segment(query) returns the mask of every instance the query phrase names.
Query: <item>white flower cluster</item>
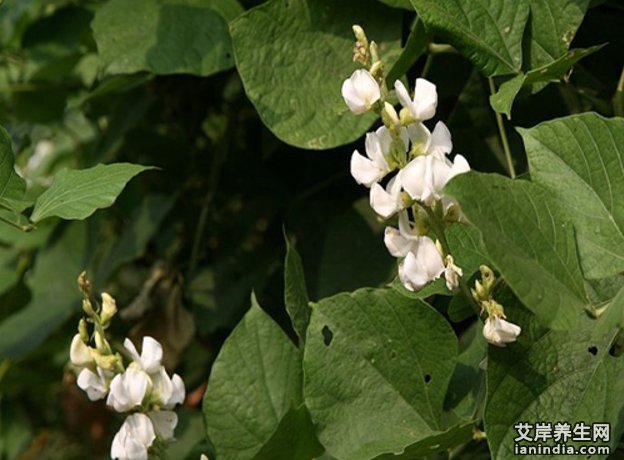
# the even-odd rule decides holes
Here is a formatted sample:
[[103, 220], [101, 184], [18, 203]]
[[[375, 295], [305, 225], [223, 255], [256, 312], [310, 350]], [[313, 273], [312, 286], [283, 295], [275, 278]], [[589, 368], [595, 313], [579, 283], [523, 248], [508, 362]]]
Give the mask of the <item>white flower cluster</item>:
[[106, 404], [118, 413], [130, 413], [114, 438], [111, 449], [111, 458], [122, 460], [148, 460], [148, 450], [157, 438], [161, 443], [173, 440], [178, 418], [173, 408], [185, 400], [185, 388], [181, 377], [176, 374], [170, 377], [162, 364], [163, 350], [161, 344], [150, 336], [144, 336], [140, 355], [133, 343], [128, 338], [124, 342], [124, 349], [132, 360], [126, 368], [120, 355], [113, 353], [110, 345], [104, 336], [103, 331], [117, 310], [114, 299], [105, 292], [102, 296], [102, 306], [100, 315], [94, 311], [87, 297], [83, 302], [83, 307], [95, 325], [94, 337], [95, 347], [90, 347], [86, 320], [80, 320], [79, 333], [74, 336], [70, 348], [70, 361], [78, 370], [77, 385], [86, 392], [89, 399], [94, 401], [106, 398]]
[[[394, 84], [396, 94], [403, 108], [399, 116], [393, 106], [386, 102], [381, 103], [382, 93], [378, 80], [367, 70], [358, 69], [342, 85], [342, 95], [353, 113], [360, 114], [376, 108], [381, 111], [384, 126], [366, 135], [364, 157], [356, 149], [351, 158], [351, 174], [358, 183], [370, 188], [370, 205], [380, 217], [387, 219], [398, 213], [399, 227], [386, 227], [384, 241], [390, 253], [403, 261], [399, 264], [399, 279], [408, 290], [415, 291], [444, 274], [449, 289], [456, 289], [462, 272], [453, 262], [452, 256], [444, 254], [428, 234], [428, 212], [438, 212], [443, 220], [458, 220], [462, 218], [457, 204], [453, 199], [442, 194], [442, 189], [452, 177], [471, 169], [463, 156], [456, 154], [452, 162], [448, 157], [452, 150], [451, 134], [443, 122], [437, 122], [432, 133], [423, 122], [435, 116], [438, 101], [436, 86], [423, 78], [416, 79], [413, 99], [402, 82], [397, 80]], [[389, 180], [382, 184], [391, 173]]]

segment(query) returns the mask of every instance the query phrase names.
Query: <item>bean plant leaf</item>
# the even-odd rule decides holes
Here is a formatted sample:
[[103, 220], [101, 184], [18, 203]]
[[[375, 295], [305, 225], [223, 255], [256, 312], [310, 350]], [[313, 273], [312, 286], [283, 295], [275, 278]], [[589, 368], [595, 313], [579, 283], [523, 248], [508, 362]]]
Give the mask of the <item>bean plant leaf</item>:
[[419, 16], [432, 31], [440, 35], [456, 48], [487, 76], [514, 74], [520, 71], [522, 64], [522, 40], [529, 13], [529, 0], [519, 0], [511, 2], [504, 0], [475, 1], [471, 0], [410, 0]]
[[525, 69], [533, 69], [542, 67], [563, 57], [569, 48], [577, 29], [582, 21], [590, 0], [529, 0], [531, 13], [526, 32], [524, 52]]
[[287, 249], [284, 267], [284, 299], [286, 309], [291, 319], [294, 328], [302, 343], [305, 343], [305, 337], [310, 318], [310, 312], [311, 312], [302, 262], [300, 256], [290, 241], [287, 239]]
[[7, 131], [2, 127], [0, 127], [0, 206], [13, 210], [18, 211], [24, 207], [23, 202], [24, 194], [26, 186], [25, 182], [16, 172], [14, 168], [14, 156], [12, 146], [11, 138]]
[[543, 186], [565, 209], [576, 230], [580, 256], [584, 274], [590, 278], [603, 278], [624, 271], [624, 209], [621, 198], [624, 191], [624, 120], [620, 118], [606, 119], [596, 114], [581, 114], [547, 122], [530, 129], [518, 129], [525, 143], [532, 180]]
[[497, 92], [489, 98], [493, 109], [498, 112], [506, 114], [508, 118], [511, 118], [511, 108], [513, 103], [521, 88], [530, 85], [541, 82], [545, 82], [556, 81], [564, 77], [574, 64], [583, 58], [601, 49], [605, 45], [598, 45], [593, 47], [582, 49], [574, 49], [569, 51], [561, 57], [541, 67], [533, 69], [525, 73], [521, 73], [502, 84]]
[[481, 232], [486, 249], [493, 263], [522, 302], [543, 321], [555, 328], [570, 327], [576, 324], [587, 304], [577, 250], [573, 227], [566, 217], [565, 213], [542, 187], [527, 181], [509, 179], [499, 175], [469, 172], [456, 177], [446, 188], [447, 192], [458, 200], [464, 213]]
[[[558, 423], [569, 423], [572, 429], [576, 424], [610, 423], [610, 442], [596, 441], [596, 445], [616, 445], [624, 429], [624, 420], [621, 415], [624, 410], [624, 358], [612, 356], [609, 351], [615, 339], [622, 330], [622, 313], [624, 309], [624, 289], [615, 298], [605, 314], [596, 321], [585, 316], [576, 328], [564, 331], [551, 331], [537, 323], [536, 318], [518, 305], [506, 305], [506, 311], [523, 329], [517, 343], [504, 349], [491, 347], [488, 355], [487, 378], [488, 395], [484, 418], [488, 441], [493, 458], [505, 460], [519, 457], [514, 452], [514, 440], [518, 435], [515, 425], [519, 423], [549, 423], [553, 427]], [[577, 459], [586, 459], [587, 455], [568, 454], [564, 458]], [[569, 440], [566, 444], [573, 448], [578, 448], [580, 444]], [[594, 455], [599, 460], [607, 455]]]
[[207, 76], [232, 67], [234, 63], [231, 48], [231, 42], [228, 29], [228, 22], [243, 11], [237, 0], [143, 0], [139, 1], [111, 0], [98, 9], [92, 25], [101, 63], [106, 74], [122, 74], [146, 71], [158, 74], [188, 73], [203, 76]]
[[81, 170], [62, 170], [57, 174], [51, 187], [37, 198], [31, 219], [35, 223], [49, 217], [56, 216], [70, 220], [82, 220], [93, 214], [97, 209], [106, 208], [113, 204], [117, 197], [132, 178], [140, 173], [154, 168], [128, 163], [119, 163], [115, 164], [105, 165], [100, 164], [92, 168]]
[[73, 222], [63, 229], [56, 239], [39, 253], [29, 283], [32, 293], [32, 298], [28, 305], [6, 318], [0, 325], [0, 358], [12, 357], [21, 355], [35, 348], [75, 312], [80, 310], [80, 294], [76, 286], [76, 280], [79, 273], [86, 268], [87, 226], [84, 222]]
[[[278, 429], [293, 429], [280, 423], [291, 409], [298, 407], [302, 404], [302, 369], [300, 352], [266, 313], [261, 310], [254, 298], [250, 309], [225, 342], [212, 368], [209, 387], [204, 399], [203, 409], [208, 437], [214, 445], [219, 459], [230, 460], [254, 459], [277, 433]], [[282, 449], [288, 449], [289, 445], [284, 445]]]
[[375, 0], [361, 0], [357, 2], [338, 2], [331, 0], [271, 0], [241, 15], [230, 24], [237, 67], [247, 94], [266, 126], [283, 142], [309, 149], [326, 149], [351, 142], [361, 136], [374, 121], [374, 115], [354, 116], [346, 106], [340, 92], [341, 84], [359, 66], [351, 60], [354, 39], [351, 29], [353, 24], [360, 24], [369, 36], [378, 43], [380, 54], [389, 68], [400, 52], [401, 18], [400, 11], [388, 7]]
[[364, 289], [349, 293], [343, 293], [322, 300], [313, 306], [304, 355], [304, 387], [305, 399], [316, 425], [319, 439], [332, 456], [345, 460], [371, 458], [384, 454], [400, 454], [410, 445], [441, 434], [446, 430], [442, 417], [442, 408], [447, 386], [453, 371], [457, 354], [457, 339], [450, 326], [438, 312], [420, 300], [408, 298], [391, 289]]

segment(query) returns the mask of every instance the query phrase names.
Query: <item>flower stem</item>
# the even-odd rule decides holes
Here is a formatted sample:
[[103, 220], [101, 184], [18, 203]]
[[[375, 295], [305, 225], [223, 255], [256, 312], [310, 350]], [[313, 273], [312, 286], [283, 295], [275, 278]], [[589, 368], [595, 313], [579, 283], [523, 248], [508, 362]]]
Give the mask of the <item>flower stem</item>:
[[[504, 151], [507, 164], [508, 172], [511, 178], [515, 178], [516, 174], [506, 132], [504, 124], [502, 115], [494, 110], [499, 133]], [[489, 84], [490, 92], [493, 96], [496, 92], [496, 88], [493, 80], [490, 76], [488, 79]]]
[[[428, 216], [431, 227], [439, 241], [444, 252], [444, 256], [451, 254], [450, 246], [445, 234], [444, 224], [430, 207], [422, 204], [418, 203], [421, 208], [424, 209]], [[459, 279], [459, 286], [460, 290], [472, 306], [474, 311], [479, 315], [481, 311], [481, 308], [474, 299], [465, 279], [462, 275]]]
[[613, 107], [615, 116], [620, 116], [620, 117], [624, 116], [624, 65], [622, 70], [613, 100]]

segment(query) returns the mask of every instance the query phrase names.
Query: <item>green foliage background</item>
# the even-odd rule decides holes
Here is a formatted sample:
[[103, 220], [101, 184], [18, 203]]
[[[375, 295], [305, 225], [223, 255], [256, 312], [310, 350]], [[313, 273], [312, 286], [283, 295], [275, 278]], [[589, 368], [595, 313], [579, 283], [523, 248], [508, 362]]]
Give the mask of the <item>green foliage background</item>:
[[[624, 253], [624, 120], [624, 86], [624, 7], [618, 0], [344, 0], [24, 0], [0, 4], [0, 124], [0, 252], [0, 460], [107, 458], [110, 441], [120, 423], [102, 404], [88, 402], [67, 365], [69, 343], [81, 312], [76, 276], [86, 268], [97, 292], [107, 290], [124, 308], [113, 328], [119, 339], [150, 334], [164, 342], [167, 366], [184, 376], [189, 396], [169, 455], [173, 460], [196, 459], [204, 452], [213, 459], [405, 459], [452, 458], [510, 458], [514, 423], [525, 421], [611, 421], [615, 459], [624, 455], [616, 449], [624, 427], [624, 367], [616, 341], [622, 325]], [[357, 118], [347, 111], [339, 87], [353, 70], [351, 24], [360, 24], [377, 43], [390, 76], [410, 83], [424, 72], [437, 86], [440, 99], [437, 117], [450, 125], [455, 151], [466, 155], [474, 171], [456, 179], [447, 187], [474, 225], [452, 227], [447, 238], [457, 260], [469, 278], [482, 262], [492, 265], [504, 278], [498, 293], [511, 318], [524, 328], [517, 345], [487, 351], [475, 313], [437, 281], [414, 296], [393, 282], [397, 265], [383, 245], [383, 226], [370, 211], [364, 191], [349, 176], [349, 156], [375, 121], [373, 114]], [[498, 125], [504, 123], [518, 179], [510, 180]], [[583, 311], [607, 305], [609, 313], [593, 321]], [[487, 442], [472, 440], [476, 427], [488, 432]], [[479, 367], [487, 352], [487, 373]]]

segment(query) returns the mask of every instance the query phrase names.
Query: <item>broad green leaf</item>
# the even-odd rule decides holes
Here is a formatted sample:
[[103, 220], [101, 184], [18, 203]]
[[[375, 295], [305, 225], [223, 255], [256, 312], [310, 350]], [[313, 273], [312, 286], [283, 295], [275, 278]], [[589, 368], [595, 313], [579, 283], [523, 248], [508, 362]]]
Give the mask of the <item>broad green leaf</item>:
[[22, 201], [24, 196], [26, 185], [23, 179], [15, 172], [14, 165], [14, 156], [12, 146], [11, 138], [8, 132], [2, 127], [0, 127], [0, 206], [13, 210], [20, 211], [23, 207]]
[[406, 447], [439, 435], [446, 430], [442, 417], [442, 408], [447, 386], [454, 368], [457, 354], [457, 340], [453, 331], [442, 315], [420, 300], [408, 298], [390, 289], [364, 289], [349, 293], [343, 293], [320, 301], [313, 306], [304, 355], [304, 390], [306, 403], [317, 426], [319, 439], [330, 454], [342, 460], [371, 458], [388, 453], [402, 453]]
[[31, 218], [32, 222], [38, 222], [48, 217], [57, 216], [67, 220], [82, 220], [88, 217], [98, 209], [105, 208], [112, 205], [127, 183], [135, 176], [142, 172], [154, 168], [126, 163], [118, 163], [116, 164], [104, 165], [100, 164], [92, 168], [81, 170], [63, 170], [57, 174], [51, 187], [37, 198]]
[[393, 7], [398, 8], [406, 9], [411, 11], [412, 10], [412, 6], [410, 2], [410, 0], [378, 0], [385, 4]]
[[414, 7], [427, 26], [445, 39], [469, 59], [487, 76], [501, 75], [518, 73], [522, 65], [522, 39], [529, 14], [528, 0], [509, 1], [505, 0], [411, 0]]
[[427, 458], [443, 451], [466, 443], [472, 440], [474, 432], [474, 422], [465, 422], [452, 427], [440, 434], [429, 437], [406, 448], [403, 453], [397, 455], [389, 454], [385, 454], [377, 457], [373, 460], [413, 460], [417, 458]]
[[[320, 264], [315, 292], [312, 298], [322, 298], [341, 292], [350, 291], [367, 286], [380, 286], [390, 281], [396, 275], [396, 259], [389, 254], [383, 242], [383, 226], [380, 226], [367, 200], [356, 203], [354, 207], [327, 222], [327, 231], [321, 252]], [[365, 204], [366, 209], [361, 209], [360, 204]], [[373, 223], [367, 219], [371, 218], [377, 221]]]
[[325, 451], [319, 443], [315, 435], [315, 428], [305, 405], [301, 405], [300, 407], [289, 410], [282, 419], [278, 428], [272, 437], [263, 447], [259, 453], [255, 456], [255, 460], [280, 460], [303, 459], [314, 459]]
[[582, 21], [590, 0], [529, 0], [531, 13], [526, 32], [524, 52], [525, 69], [532, 69], [542, 67], [560, 58], [565, 55], [579, 26]]
[[522, 87], [534, 84], [534, 83], [556, 81], [564, 77], [573, 65], [581, 59], [601, 49], [605, 45], [600, 45], [584, 49], [574, 49], [569, 51], [564, 55], [556, 60], [550, 62], [541, 67], [533, 69], [526, 73], [521, 73], [509, 80], [503, 83], [495, 94], [490, 97], [490, 101], [493, 109], [500, 113], [505, 113], [510, 120], [511, 116], [511, 108], [516, 97]]
[[525, 144], [532, 180], [543, 186], [567, 211], [567, 218], [575, 227], [582, 267], [585, 275], [590, 278], [603, 278], [624, 271], [624, 208], [621, 197], [624, 192], [624, 118], [606, 119], [592, 113], [572, 116], [543, 123], [533, 128], [519, 130]]
[[78, 312], [80, 307], [80, 295], [76, 283], [77, 276], [86, 266], [87, 228], [84, 222], [75, 222], [68, 225], [50, 245], [39, 252], [33, 272], [29, 282], [32, 292], [32, 299], [28, 305], [7, 318], [0, 325], [0, 357], [10, 357], [21, 355], [35, 348], [53, 332], [74, 312]]
[[458, 200], [467, 217], [481, 232], [486, 249], [493, 263], [522, 302], [543, 321], [555, 328], [570, 327], [577, 323], [587, 303], [585, 296], [582, 276], [578, 259], [573, 225], [569, 221], [565, 213], [542, 187], [527, 181], [509, 179], [498, 175], [469, 172], [456, 177], [446, 188], [447, 192]]
[[[575, 329], [564, 331], [547, 330], [536, 322], [534, 317], [517, 305], [512, 308], [507, 304], [506, 312], [513, 322], [518, 323], [523, 329], [517, 343], [505, 348], [490, 347], [487, 368], [488, 397], [484, 421], [492, 457], [501, 460], [519, 458], [514, 453], [514, 439], [518, 434], [514, 426], [521, 422], [533, 424], [537, 422], [554, 424], [565, 422], [573, 426], [577, 423], [611, 423], [610, 443], [597, 442], [592, 444], [615, 446], [624, 430], [624, 420], [621, 415], [624, 410], [624, 358], [610, 356], [610, 349], [618, 333], [622, 331], [622, 313], [624, 309], [624, 289], [618, 295], [603, 317], [595, 321], [586, 316]], [[570, 459], [586, 459], [587, 455], [565, 455]], [[579, 444], [570, 440], [565, 443], [578, 449]], [[607, 456], [591, 456], [599, 460]], [[541, 444], [551, 444], [551, 440]]]
[[295, 330], [302, 344], [305, 344], [305, 337], [310, 318], [310, 311], [309, 301], [301, 257], [288, 239], [286, 241], [287, 249], [284, 267], [284, 296], [285, 306]]
[[214, 445], [219, 459], [228, 460], [239, 460], [254, 459], [277, 432], [278, 428], [287, 428], [279, 424], [289, 411], [302, 403], [302, 373], [300, 352], [266, 313], [261, 309], [253, 298], [252, 307], [225, 342], [212, 368], [208, 388], [204, 400], [203, 409], [208, 437]]
[[228, 30], [228, 22], [243, 11], [236, 0], [145, 0], [137, 1], [111, 0], [97, 10], [92, 26], [102, 66], [107, 74], [121, 74], [145, 71], [157, 74], [167, 74], [186, 73], [207, 76], [232, 67], [233, 61], [230, 36]]
[[353, 39], [352, 24], [362, 25], [371, 40], [378, 42], [380, 54], [389, 68], [400, 52], [401, 12], [385, 6], [375, 0], [361, 0], [357, 2], [339, 2], [331, 0], [271, 0], [241, 15], [230, 24], [237, 67], [247, 94], [267, 127], [284, 142], [308, 149], [326, 149], [351, 142], [361, 136], [374, 121], [374, 115], [356, 116], [349, 111], [341, 95], [341, 84], [358, 66], [352, 62]]

